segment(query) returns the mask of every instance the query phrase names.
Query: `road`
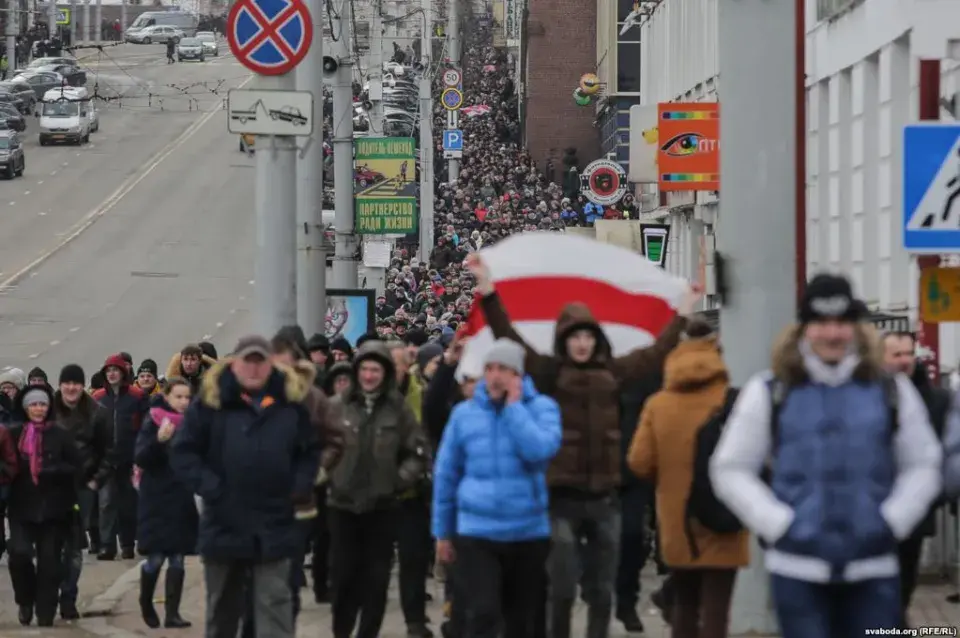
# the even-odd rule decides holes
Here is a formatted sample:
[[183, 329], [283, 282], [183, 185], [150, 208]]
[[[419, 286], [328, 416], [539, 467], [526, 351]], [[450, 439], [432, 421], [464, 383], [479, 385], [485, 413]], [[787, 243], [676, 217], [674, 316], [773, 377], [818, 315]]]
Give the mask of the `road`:
[[76, 361], [92, 372], [108, 354], [126, 349], [138, 360], [154, 358], [163, 369], [168, 358], [185, 343], [211, 337], [224, 352], [246, 328], [253, 267], [253, 158], [239, 153], [237, 139], [226, 131], [226, 111], [222, 109], [228, 89], [244, 84], [250, 74], [228, 55], [202, 63], [165, 64], [163, 48], [123, 45], [83, 59], [90, 87], [101, 97], [101, 129], [86, 146], [41, 147], [28, 130], [26, 176], [0, 183], [0, 368], [42, 366], [54, 379], [61, 365]]

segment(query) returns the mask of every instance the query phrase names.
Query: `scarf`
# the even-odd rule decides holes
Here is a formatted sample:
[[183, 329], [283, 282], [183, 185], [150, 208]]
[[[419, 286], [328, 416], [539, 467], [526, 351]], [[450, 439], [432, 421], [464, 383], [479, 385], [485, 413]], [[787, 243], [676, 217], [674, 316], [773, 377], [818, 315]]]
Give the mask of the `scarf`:
[[152, 407], [150, 410], [150, 418], [159, 430], [165, 420], [169, 420], [174, 426], [175, 430], [178, 429], [183, 419], [183, 414], [178, 413], [161, 407]]
[[43, 434], [50, 427], [51, 423], [35, 423], [31, 422], [26, 424], [22, 432], [18, 446], [20, 453], [28, 457], [31, 477], [36, 486], [39, 482], [39, 478], [42, 468], [43, 440]]

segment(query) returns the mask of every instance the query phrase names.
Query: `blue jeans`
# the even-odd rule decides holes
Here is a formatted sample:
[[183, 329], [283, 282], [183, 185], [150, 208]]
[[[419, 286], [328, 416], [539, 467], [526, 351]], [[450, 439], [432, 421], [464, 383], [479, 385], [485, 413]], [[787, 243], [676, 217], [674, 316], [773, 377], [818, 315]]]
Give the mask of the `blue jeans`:
[[901, 619], [900, 583], [898, 577], [879, 578], [857, 582], [829, 584], [813, 583], [772, 575], [771, 584], [773, 598], [783, 638], [846, 638], [865, 635], [867, 629], [894, 629], [900, 627]]
[[157, 553], [148, 555], [143, 567], [146, 572], [153, 573], [159, 572], [165, 561], [168, 562], [168, 569], [184, 569], [184, 556], [180, 554], [176, 554], [170, 555]]
[[86, 531], [95, 501], [95, 493], [84, 487], [78, 490], [78, 510], [71, 524], [69, 536], [64, 544], [62, 554], [64, 575], [60, 589], [60, 598], [65, 601], [76, 602], [78, 591], [78, 583], [81, 575], [83, 564], [83, 552]]

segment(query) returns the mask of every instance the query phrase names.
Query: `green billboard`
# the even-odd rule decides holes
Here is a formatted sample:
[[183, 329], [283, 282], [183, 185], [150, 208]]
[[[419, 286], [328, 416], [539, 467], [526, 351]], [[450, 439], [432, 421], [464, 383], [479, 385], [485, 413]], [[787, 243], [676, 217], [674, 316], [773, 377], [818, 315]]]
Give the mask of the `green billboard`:
[[414, 138], [361, 138], [354, 141], [355, 170], [354, 175], [355, 197], [355, 232], [359, 234], [405, 234], [417, 232], [418, 220], [416, 169], [416, 146]]

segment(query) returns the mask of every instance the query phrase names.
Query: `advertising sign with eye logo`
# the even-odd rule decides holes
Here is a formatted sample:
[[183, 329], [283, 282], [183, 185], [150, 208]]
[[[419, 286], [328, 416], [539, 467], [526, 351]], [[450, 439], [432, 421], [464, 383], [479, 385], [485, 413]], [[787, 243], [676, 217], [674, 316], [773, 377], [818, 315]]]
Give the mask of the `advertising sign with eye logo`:
[[590, 163], [580, 176], [582, 193], [589, 201], [602, 206], [609, 206], [617, 203], [627, 193], [627, 175], [621, 164], [605, 159], [599, 159]]
[[661, 191], [718, 191], [720, 187], [719, 166], [719, 103], [660, 103], [658, 107], [659, 148], [657, 154], [658, 184]]

